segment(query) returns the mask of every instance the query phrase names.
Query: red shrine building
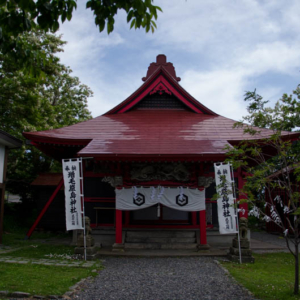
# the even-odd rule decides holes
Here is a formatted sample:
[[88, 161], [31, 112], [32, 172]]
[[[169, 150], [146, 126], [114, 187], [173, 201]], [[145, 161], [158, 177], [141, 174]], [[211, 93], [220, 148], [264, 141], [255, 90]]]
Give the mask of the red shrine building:
[[[145, 82], [126, 99], [103, 115], [87, 121], [63, 128], [45, 131], [24, 133], [25, 137], [36, 147], [46, 154], [58, 160], [79, 157], [84, 159], [83, 167], [85, 214], [90, 217], [92, 228], [111, 229], [114, 235], [115, 244], [132, 246], [143, 241], [153, 242], [158, 247], [174, 247], [173, 243], [184, 248], [192, 247], [207, 248], [207, 233], [218, 226], [216, 202], [211, 201], [215, 193], [214, 172], [213, 163], [224, 161], [226, 154], [225, 146], [231, 147], [240, 141], [254, 137], [244, 133], [242, 128], [232, 128], [235, 121], [218, 115], [192, 97], [179, 83], [180, 79], [176, 74], [173, 64], [168, 62], [165, 55], [158, 55], [156, 61], [149, 66], [146, 77], [141, 79]], [[172, 201], [166, 196], [175, 194], [173, 205], [156, 204], [143, 208], [143, 198], [138, 196], [142, 188], [147, 191], [152, 200], [151, 193], [157, 191], [165, 196], [166, 201]], [[195, 195], [193, 202], [202, 201], [202, 207], [185, 209], [187, 202], [176, 196], [181, 190], [181, 194], [191, 193]], [[236, 183], [240, 189], [243, 185], [243, 170], [235, 170], [234, 175]], [[165, 231], [171, 232], [170, 238], [165, 238], [165, 244], [159, 241]], [[261, 138], [269, 136], [271, 132], [266, 129], [261, 129]], [[116, 198], [122, 198], [124, 209], [119, 209]], [[180, 240], [176, 241], [177, 232], [185, 232]], [[246, 218], [248, 213], [246, 204], [244, 204]], [[62, 179], [58, 185], [57, 190], [62, 187]], [[128, 194], [121, 192], [133, 189]], [[137, 235], [133, 236], [135, 230]]]

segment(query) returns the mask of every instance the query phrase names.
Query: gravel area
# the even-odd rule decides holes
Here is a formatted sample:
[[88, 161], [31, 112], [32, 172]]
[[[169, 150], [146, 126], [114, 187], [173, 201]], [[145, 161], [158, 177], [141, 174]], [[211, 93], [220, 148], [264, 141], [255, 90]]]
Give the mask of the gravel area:
[[195, 299], [216, 300], [220, 299], [225, 300], [251, 300], [255, 299], [246, 290], [242, 288], [229, 276], [225, 272], [212, 258], [205, 257], [173, 258], [134, 258], [119, 257], [115, 258], [105, 258], [103, 262], [105, 269], [100, 272], [93, 282], [89, 283], [88, 288], [74, 295], [72, 299], [102, 299], [135, 300], [140, 299], [144, 300], [148, 299], [155, 300], [180, 299], [188, 300]]
[[251, 238], [264, 242], [270, 243], [276, 245], [284, 247], [286, 247], [286, 243], [285, 239], [281, 236], [276, 234], [272, 234], [264, 232], [265, 231], [257, 232], [251, 231]]
[[[268, 253], [281, 252], [285, 252], [290, 253], [290, 252], [287, 247], [286, 241], [284, 237], [280, 235], [276, 234], [271, 234], [263, 231], [261, 232], [251, 232], [251, 238], [255, 239], [259, 241], [266, 242], [275, 245], [280, 246], [285, 248], [281, 250], [262, 250], [264, 249], [259, 250], [255, 250], [254, 252], [259, 254], [260, 253]], [[294, 250], [294, 246], [291, 241], [290, 244], [290, 246], [292, 250]], [[300, 253], [300, 248], [299, 251]]]

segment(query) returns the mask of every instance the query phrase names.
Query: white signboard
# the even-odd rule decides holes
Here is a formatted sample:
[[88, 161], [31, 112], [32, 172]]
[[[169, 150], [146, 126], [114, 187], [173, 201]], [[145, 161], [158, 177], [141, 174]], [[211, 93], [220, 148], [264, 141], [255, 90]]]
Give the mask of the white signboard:
[[70, 160], [62, 160], [63, 168], [63, 175], [65, 191], [65, 198], [66, 220], [66, 226], [67, 230], [83, 229], [82, 218], [81, 194], [80, 181], [80, 166], [78, 160], [74, 161]]
[[136, 210], [146, 208], [154, 205], [159, 203], [164, 205], [170, 208], [183, 211], [198, 211], [205, 210], [205, 190], [201, 191], [197, 189], [178, 187], [174, 188], [168, 187], [163, 187], [134, 187], [130, 188], [116, 189], [116, 209], [123, 210]]
[[233, 205], [234, 203], [233, 188], [231, 174], [231, 168], [230, 164], [224, 164], [220, 163], [218, 164], [214, 164], [215, 172], [216, 190], [219, 196], [218, 201], [217, 199], [219, 228], [220, 234], [224, 234], [237, 233], [236, 222], [236, 216], [235, 209]]
[[5, 152], [5, 147], [4, 145], [0, 145], [0, 183], [3, 183], [4, 172], [4, 168]]

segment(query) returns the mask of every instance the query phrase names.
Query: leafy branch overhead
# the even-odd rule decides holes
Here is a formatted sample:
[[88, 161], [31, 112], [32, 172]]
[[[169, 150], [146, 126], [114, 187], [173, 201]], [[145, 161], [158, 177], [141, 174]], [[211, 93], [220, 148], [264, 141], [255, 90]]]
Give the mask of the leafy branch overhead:
[[[19, 34], [25, 31], [29, 31], [37, 26], [45, 31], [56, 32], [59, 28], [59, 22], [70, 21], [77, 6], [77, 0], [0, 0], [0, 38], [1, 44], [10, 42], [11, 37], [17, 38]], [[131, 22], [130, 27], [141, 28], [145, 28], [146, 32], [150, 30], [154, 31], [156, 27], [154, 19], [157, 20], [157, 11], [162, 11], [161, 8], [152, 4], [153, 0], [88, 0], [86, 3], [86, 8], [91, 10], [94, 14], [95, 22], [101, 33], [106, 26], [108, 34], [114, 30], [115, 18], [119, 10], [125, 11], [127, 15], [127, 22]]]
[[[75, 9], [77, 8], [77, 0], [0, 0], [0, 52], [11, 55], [23, 68], [25, 72], [37, 78], [45, 75], [43, 69], [47, 53], [38, 51], [31, 45], [27, 44], [22, 41], [22, 33], [30, 32], [35, 29], [39, 29], [45, 32], [55, 32], [59, 29], [60, 23], [71, 20]], [[153, 0], [86, 0], [86, 8], [93, 12], [95, 23], [101, 32], [106, 28], [108, 33], [111, 33], [114, 29], [115, 18], [119, 10], [127, 12], [127, 22], [130, 23], [130, 28], [144, 28], [146, 32], [155, 30], [158, 11], [162, 11], [160, 7], [153, 5]]]

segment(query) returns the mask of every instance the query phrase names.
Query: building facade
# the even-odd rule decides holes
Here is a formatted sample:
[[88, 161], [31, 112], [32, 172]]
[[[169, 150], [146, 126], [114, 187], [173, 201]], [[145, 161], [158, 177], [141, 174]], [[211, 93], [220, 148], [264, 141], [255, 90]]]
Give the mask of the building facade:
[[[34, 146], [50, 156], [59, 160], [66, 158], [80, 157], [84, 159], [84, 178], [85, 212], [91, 219], [92, 227], [115, 228], [115, 244], [124, 244], [124, 230], [132, 228], [146, 231], [150, 229], [196, 230], [199, 234], [198, 243], [200, 248], [207, 246], [207, 229], [218, 226], [216, 203], [212, 199], [215, 191], [213, 163], [223, 162], [226, 156], [225, 146], [230, 147], [243, 140], [253, 137], [244, 133], [242, 128], [232, 128], [235, 121], [221, 116], [207, 108], [195, 99], [184, 89], [180, 86], [173, 64], [168, 62], [165, 55], [158, 55], [156, 62], [150, 64], [143, 84], [137, 90], [121, 103], [103, 115], [88, 121], [62, 128], [48, 131], [23, 133]], [[174, 204], [166, 205], [159, 203], [144, 208], [141, 190], [149, 191], [148, 198], [153, 200], [156, 196], [152, 193], [161, 193], [163, 187], [163, 195]], [[196, 191], [200, 201], [204, 202], [204, 208], [197, 208], [186, 209], [189, 200], [183, 196]], [[237, 186], [243, 187], [243, 170], [235, 170], [234, 175]], [[118, 209], [118, 197], [123, 199], [129, 205], [127, 209]], [[261, 138], [269, 136], [271, 131], [262, 128]], [[245, 212], [243, 217], [247, 217], [247, 207], [244, 203]], [[129, 193], [117, 192], [131, 189]]]

